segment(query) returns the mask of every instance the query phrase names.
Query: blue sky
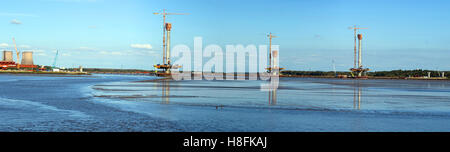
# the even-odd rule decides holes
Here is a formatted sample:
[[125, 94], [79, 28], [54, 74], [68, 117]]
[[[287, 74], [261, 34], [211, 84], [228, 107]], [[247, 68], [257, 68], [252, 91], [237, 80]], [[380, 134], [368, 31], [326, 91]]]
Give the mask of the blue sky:
[[17, 0], [2, 2], [0, 13], [0, 49], [12, 50], [12, 37], [16, 38], [17, 44], [22, 51], [34, 51], [35, 64], [52, 65], [55, 50], [60, 50], [58, 65], [68, 67], [76, 67], [80, 65], [87, 67], [152, 69], [151, 65], [161, 62], [162, 27], [162, 17], [151, 14], [164, 8], [171, 12], [191, 14], [187, 16], [169, 16], [168, 21], [173, 23], [172, 44], [185, 44], [193, 47], [193, 37], [198, 36], [203, 37], [203, 45], [218, 44], [224, 48], [228, 44], [259, 45], [268, 44], [267, 33], [272, 32], [279, 36], [272, 43], [280, 45], [280, 64], [286, 68], [296, 70], [332, 70], [332, 60], [336, 62], [337, 70], [345, 71], [353, 66], [353, 32], [347, 28], [354, 25], [371, 28], [360, 32], [364, 35], [364, 65], [377, 71], [399, 69], [417, 69], [450, 70], [450, 16], [450, 1], [442, 0], [419, 1], [415, 0], [289, 0], [268, 1], [264, 0], [253, 1], [231, 0], [166, 0], [162, 1], [140, 0]]

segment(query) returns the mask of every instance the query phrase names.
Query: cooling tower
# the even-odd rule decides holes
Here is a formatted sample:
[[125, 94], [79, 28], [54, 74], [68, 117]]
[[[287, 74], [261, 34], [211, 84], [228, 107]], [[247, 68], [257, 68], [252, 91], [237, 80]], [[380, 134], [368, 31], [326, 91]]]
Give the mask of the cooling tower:
[[33, 62], [33, 52], [23, 52], [22, 55], [22, 60], [21, 64], [24, 65], [34, 65]]
[[3, 56], [2, 61], [13, 62], [14, 62], [13, 59], [13, 52], [11, 51], [3, 51]]

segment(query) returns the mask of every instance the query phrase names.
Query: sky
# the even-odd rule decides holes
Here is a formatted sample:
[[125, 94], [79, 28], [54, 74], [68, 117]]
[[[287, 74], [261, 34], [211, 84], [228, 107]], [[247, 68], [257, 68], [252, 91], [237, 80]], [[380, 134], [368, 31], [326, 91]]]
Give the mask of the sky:
[[290, 70], [316, 70], [329, 71], [333, 70], [333, 60], [338, 71], [346, 71], [353, 66], [353, 31], [348, 28], [354, 25], [370, 28], [359, 32], [364, 35], [363, 44], [363, 65], [375, 71], [406, 69], [450, 70], [450, 8], [450, 1], [446, 0], [301, 0], [163, 0], [36, 0], [15, 0], [2, 2], [0, 13], [0, 50], [14, 50], [13, 36], [20, 51], [34, 51], [34, 64], [45, 65], [52, 65], [55, 57], [55, 51], [59, 50], [57, 65], [65, 67], [116, 68], [153, 69], [152, 65], [162, 62], [162, 16], [152, 14], [166, 8], [168, 12], [179, 13], [189, 13], [189, 15], [169, 16], [167, 21], [173, 23], [172, 45], [184, 44], [190, 46], [193, 51], [193, 37], [203, 37], [203, 45], [217, 44], [223, 48], [227, 45], [268, 45], [267, 35], [270, 31], [279, 37], [273, 39], [273, 44], [280, 46], [280, 65]]

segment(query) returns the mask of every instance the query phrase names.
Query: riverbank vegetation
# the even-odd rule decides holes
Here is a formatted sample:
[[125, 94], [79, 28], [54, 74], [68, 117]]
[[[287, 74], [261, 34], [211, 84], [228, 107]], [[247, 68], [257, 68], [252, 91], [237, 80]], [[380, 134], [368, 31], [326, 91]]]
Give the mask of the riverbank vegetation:
[[[417, 70], [401, 70], [385, 71], [381, 71], [367, 72], [367, 76], [372, 77], [388, 77], [397, 78], [418, 77], [428, 77], [428, 72], [430, 72], [431, 77], [442, 77], [442, 72], [444, 72], [446, 77], [448, 78], [447, 75], [450, 74], [450, 71], [438, 71], [426, 70], [419, 69]], [[346, 75], [351, 76], [351, 72], [336, 72], [330, 71], [326, 72], [322, 71], [292, 71], [286, 70], [288, 71], [284, 71], [280, 72], [284, 75], [291, 76], [309, 77], [307, 76], [320, 77], [334, 77], [338, 75]]]

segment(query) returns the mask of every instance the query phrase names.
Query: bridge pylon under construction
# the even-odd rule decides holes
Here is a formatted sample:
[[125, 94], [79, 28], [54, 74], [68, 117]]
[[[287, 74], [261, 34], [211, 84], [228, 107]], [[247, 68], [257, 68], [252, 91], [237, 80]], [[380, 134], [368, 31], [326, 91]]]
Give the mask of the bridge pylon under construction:
[[[365, 76], [364, 74], [369, 71], [371, 70], [363, 67], [362, 62], [362, 42], [363, 36], [362, 34], [358, 34], [357, 37], [359, 41], [359, 45], [358, 54], [358, 59], [355, 58], [355, 62], [357, 59], [358, 63], [358, 67], [355, 67], [349, 70], [352, 72], [353, 77], [358, 78], [367, 78], [366, 74]], [[355, 56], [356, 58], [356, 53]], [[355, 75], [356, 73], [356, 77]]]
[[158, 71], [156, 71], [156, 74], [160, 76], [169, 75], [172, 68], [173, 69], [178, 69], [182, 67], [178, 65], [172, 65], [170, 57], [170, 40], [172, 25], [171, 23], [166, 23], [166, 15], [187, 15], [189, 14], [177, 13], [166, 13], [165, 8], [162, 13], [153, 13], [156, 15], [162, 15], [163, 17], [163, 64], [160, 64], [154, 65], [155, 68], [162, 71], [163, 72], [158, 73]]

